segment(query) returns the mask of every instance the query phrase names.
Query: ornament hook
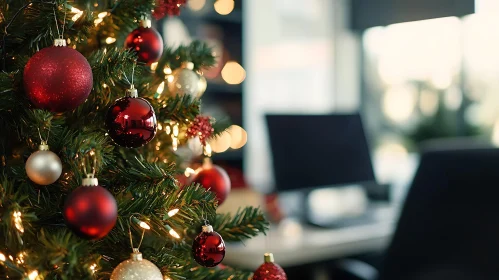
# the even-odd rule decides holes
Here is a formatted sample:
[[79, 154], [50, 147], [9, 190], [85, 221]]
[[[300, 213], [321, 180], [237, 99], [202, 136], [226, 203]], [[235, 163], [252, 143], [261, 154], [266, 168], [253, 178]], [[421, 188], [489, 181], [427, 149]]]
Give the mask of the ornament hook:
[[[83, 166], [83, 170], [87, 178], [95, 178], [96, 168], [97, 164], [97, 160], [96, 153], [94, 149], [93, 149], [84, 155], [82, 164]], [[90, 166], [91, 173], [87, 172], [87, 165], [91, 165]], [[90, 158], [92, 160], [90, 164], [89, 162]]]
[[48, 142], [50, 134], [50, 129], [51, 127], [49, 126], [46, 139], [43, 139], [41, 132], [39, 128], [37, 128], [39, 136], [41, 142], [39, 146], [39, 150], [49, 150]]
[[[144, 238], [145, 232], [145, 230], [151, 228], [146, 223], [141, 221], [134, 216], [135, 215], [141, 215], [137, 213], [130, 214], [128, 226], [128, 230], [130, 241], [131, 247], [133, 251], [133, 253], [139, 253], [139, 250]], [[131, 232], [131, 227], [132, 221], [139, 225], [142, 229], [142, 232], [140, 241], [137, 247], [134, 247], [132, 231]]]

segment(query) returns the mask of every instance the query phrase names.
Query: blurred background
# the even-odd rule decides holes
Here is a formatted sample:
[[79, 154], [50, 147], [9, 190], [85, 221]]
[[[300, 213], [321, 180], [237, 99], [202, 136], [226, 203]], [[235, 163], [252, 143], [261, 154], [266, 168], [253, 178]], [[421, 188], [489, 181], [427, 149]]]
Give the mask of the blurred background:
[[[263, 253], [273, 251], [277, 262], [285, 268], [289, 279], [374, 279], [394, 234], [407, 193], [413, 183], [426, 144], [440, 141], [440, 146], [466, 149], [479, 144], [491, 148], [499, 142], [499, 4], [497, 0], [251, 0], [189, 0], [178, 18], [165, 18], [157, 24], [168, 45], [179, 45], [200, 38], [215, 47], [219, 65], [203, 73], [207, 80], [207, 90], [203, 98], [203, 110], [219, 119], [230, 119], [235, 126], [226, 134], [210, 142], [214, 162], [225, 167], [231, 178], [233, 190], [219, 211], [235, 211], [242, 205], [261, 205], [274, 223], [268, 236], [252, 240], [244, 246], [229, 245], [226, 263], [254, 270], [263, 260]], [[362, 176], [339, 180], [338, 168], [355, 160]], [[291, 187], [281, 182], [293, 165], [301, 167], [292, 172], [301, 174], [293, 179], [298, 185]], [[362, 123], [337, 120], [333, 116], [359, 116]], [[351, 217], [365, 216], [367, 211], [376, 217], [350, 222]], [[357, 276], [347, 276], [338, 271], [346, 268], [356, 270]], [[317, 120], [307, 118], [315, 115], [330, 116], [334, 118]], [[280, 115], [272, 128], [268, 115]], [[328, 177], [319, 183], [310, 178], [323, 177]], [[350, 259], [361, 260], [362, 264], [345, 261]]]

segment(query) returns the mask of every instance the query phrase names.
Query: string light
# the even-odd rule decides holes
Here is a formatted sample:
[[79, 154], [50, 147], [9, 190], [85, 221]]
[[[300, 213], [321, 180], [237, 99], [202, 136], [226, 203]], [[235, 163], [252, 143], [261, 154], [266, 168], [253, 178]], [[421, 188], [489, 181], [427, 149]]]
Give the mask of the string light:
[[80, 10], [74, 7], [72, 7], [71, 10], [72, 13], [76, 13], [75, 14], [72, 18], [72, 21], [75, 22], [83, 15], [83, 11]]
[[158, 63], [159, 62], [153, 62], [150, 67], [152, 71], [155, 71], [157, 69]]
[[179, 212], [179, 209], [177, 208], [175, 209], [173, 209], [168, 212], [168, 216], [171, 217], [173, 217], [175, 215]]
[[26, 253], [22, 252], [20, 252], [17, 257], [17, 263], [20, 264], [24, 264], [25, 261], [23, 260], [25, 260], [24, 256], [25, 258]]
[[161, 82], [157, 89], [155, 96], [155, 98], [159, 98], [163, 92], [165, 87], [165, 82], [163, 82], [165, 81]]
[[101, 18], [102, 19], [108, 15], [108, 12], [102, 12], [98, 14], [98, 18]]
[[35, 280], [38, 276], [38, 272], [39, 271], [35, 270], [31, 272], [31, 274], [30, 272], [28, 276], [30, 280]]
[[137, 219], [137, 218], [132, 216], [132, 221], [133, 221], [137, 224], [142, 228], [146, 230], [150, 230], [150, 226], [146, 223]]
[[14, 223], [16, 228], [19, 232], [24, 233], [24, 228], [22, 223], [21, 212], [17, 211], [14, 211], [13, 215]]
[[140, 227], [147, 230], [150, 230], [150, 226], [146, 223], [141, 221], [139, 224]]
[[168, 231], [171, 236], [177, 239], [181, 238], [180, 237], [180, 235], [168, 225], [165, 225], [165, 227]]
[[116, 42], [116, 38], [111, 37], [107, 37], [105, 41], [107, 44], [111, 44], [115, 42]]
[[168, 66], [166, 66], [163, 71], [165, 75], [169, 75], [172, 74], [172, 69]]
[[102, 18], [98, 18], [94, 20], [94, 25], [97, 26], [101, 23], [102, 23], [103, 19]]
[[90, 268], [91, 272], [94, 273], [95, 273], [97, 269], [95, 268], [97, 268], [97, 264], [95, 263], [91, 265]]
[[5, 262], [6, 260], [6, 258], [4, 254], [2, 253], [0, 253], [0, 261]]

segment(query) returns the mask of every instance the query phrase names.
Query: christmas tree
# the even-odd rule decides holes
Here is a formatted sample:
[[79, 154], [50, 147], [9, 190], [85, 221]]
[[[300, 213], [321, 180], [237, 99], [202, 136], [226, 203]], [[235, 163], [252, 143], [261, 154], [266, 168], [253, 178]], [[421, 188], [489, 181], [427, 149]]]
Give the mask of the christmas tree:
[[[159, 33], [148, 25], [153, 10], [156, 16], [176, 15], [184, 1], [120, 0], [0, 0], [1, 59], [0, 86], [0, 238], [0, 279], [249, 279], [253, 273], [218, 265], [225, 255], [225, 242], [238, 242], [265, 232], [268, 226], [260, 209], [248, 207], [232, 214], [217, 214], [216, 209], [228, 191], [226, 173], [209, 163], [200, 170], [206, 172], [203, 185], [193, 182], [182, 187], [176, 177], [182, 171], [178, 164], [180, 160], [172, 150], [184, 141], [179, 135], [199, 137], [202, 144], [228, 127], [200, 114], [203, 77], [199, 73], [216, 63], [212, 50], [200, 41], [174, 49], [165, 47]], [[222, 185], [222, 189], [212, 188], [210, 180]]]

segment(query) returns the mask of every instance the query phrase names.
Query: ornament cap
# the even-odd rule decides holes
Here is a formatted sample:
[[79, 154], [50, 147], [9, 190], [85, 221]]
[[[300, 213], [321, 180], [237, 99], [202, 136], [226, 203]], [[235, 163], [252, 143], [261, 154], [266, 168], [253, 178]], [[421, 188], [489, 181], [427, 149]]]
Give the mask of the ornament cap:
[[54, 41], [54, 46], [59, 47], [65, 47], [66, 45], [66, 39], [60, 38], [56, 39]]
[[137, 98], [138, 96], [138, 92], [136, 88], [132, 85], [131, 88], [127, 89], [126, 92], [126, 96], [128, 97]]
[[143, 259], [142, 253], [140, 253], [138, 248], [133, 248], [133, 253], [132, 253], [130, 258], [132, 259], [130, 260], [137, 261], [142, 261]]
[[203, 161], [203, 169], [209, 169], [213, 167], [213, 163], [211, 158], [209, 157], [205, 157]]
[[264, 256], [264, 262], [267, 263], [273, 263], [274, 261], [274, 257], [272, 253], [265, 253]]
[[98, 179], [94, 177], [93, 178], [93, 174], [87, 174], [87, 177], [82, 180], [82, 186], [98, 186]]
[[185, 61], [187, 62], [183, 62], [181, 66], [183, 68], [190, 69], [188, 70], [193, 70], [194, 68], [194, 64], [193, 62]]
[[49, 149], [49, 147], [46, 141], [42, 141], [40, 145], [39, 146], [39, 150], [42, 151], [48, 151]]
[[151, 28], [152, 26], [152, 21], [149, 19], [142, 19], [140, 23], [141, 26], [145, 28]]
[[202, 232], [206, 233], [210, 233], [214, 231], [212, 226], [210, 225], [204, 225], [202, 228]]

